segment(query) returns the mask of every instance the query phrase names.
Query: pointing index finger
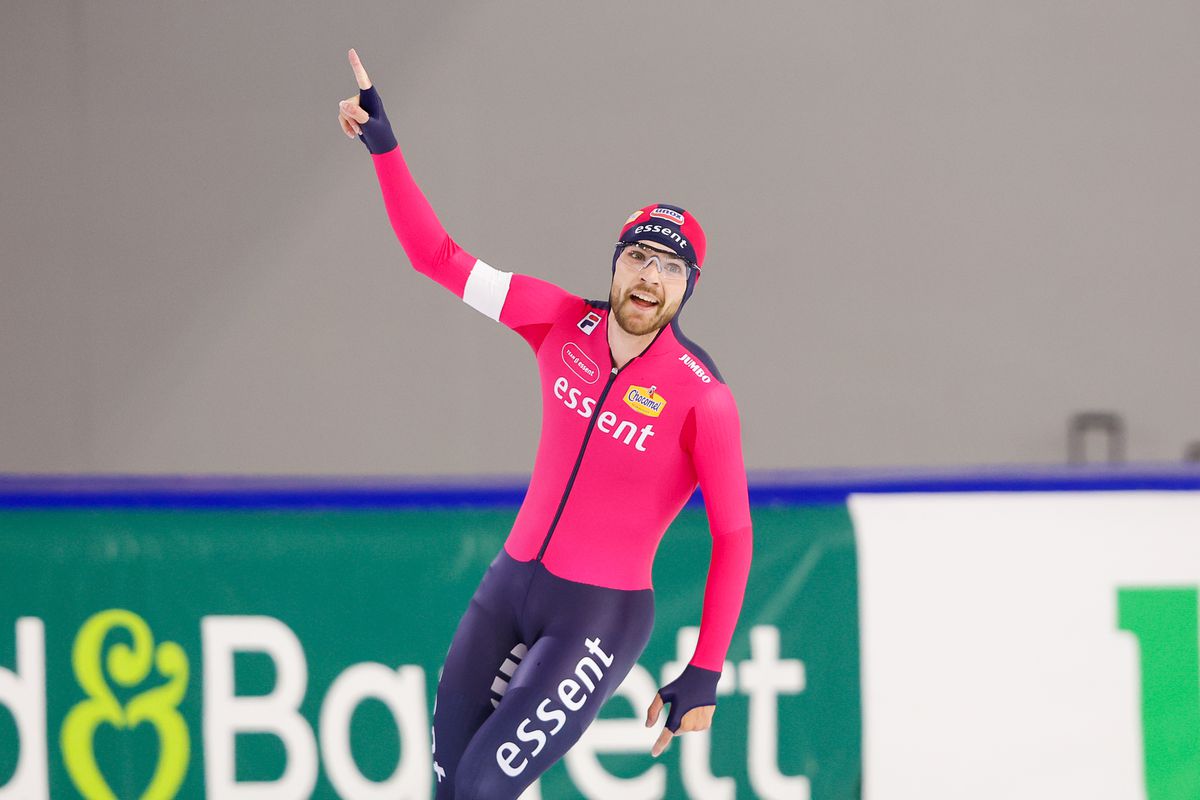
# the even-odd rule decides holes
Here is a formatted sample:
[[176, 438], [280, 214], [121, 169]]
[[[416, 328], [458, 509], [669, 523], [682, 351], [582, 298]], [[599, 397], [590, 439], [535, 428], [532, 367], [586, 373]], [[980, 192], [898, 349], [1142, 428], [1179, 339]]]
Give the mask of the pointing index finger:
[[672, 732], [664, 727], [657, 740], [653, 746], [651, 751], [651, 755], [656, 758], [669, 747], [671, 740], [674, 735]]
[[351, 48], [348, 54], [350, 63], [354, 72], [357, 83], [360, 90], [365, 90], [370, 88], [372, 84], [363, 66], [355, 49]]

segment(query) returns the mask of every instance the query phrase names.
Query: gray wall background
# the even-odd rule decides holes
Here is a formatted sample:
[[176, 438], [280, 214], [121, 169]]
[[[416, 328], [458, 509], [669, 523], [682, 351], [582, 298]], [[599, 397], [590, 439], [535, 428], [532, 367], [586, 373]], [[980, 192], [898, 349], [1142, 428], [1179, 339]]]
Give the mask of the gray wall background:
[[383, 95], [411, 166], [450, 233], [493, 266], [544, 276], [586, 296], [606, 297], [611, 241], [630, 210], [658, 199], [685, 205], [704, 223], [710, 242], [704, 280], [686, 315], [685, 329], [713, 355], [740, 401], [748, 465], [754, 468], [1060, 462], [1069, 413], [1107, 407], [1127, 415], [1132, 458], [1174, 461], [1200, 433], [1198, 221], [1200, 214], [1200, 5], [1193, 2], [841, 2], [760, 4], [595, 2], [110, 2], [6, 0], [0, 8], [0, 472], [521, 473], [531, 467], [539, 416], [534, 366], [523, 342], [411, 271], [387, 223], [368, 154], [337, 127], [336, 101], [355, 92], [345, 50], [356, 46]]

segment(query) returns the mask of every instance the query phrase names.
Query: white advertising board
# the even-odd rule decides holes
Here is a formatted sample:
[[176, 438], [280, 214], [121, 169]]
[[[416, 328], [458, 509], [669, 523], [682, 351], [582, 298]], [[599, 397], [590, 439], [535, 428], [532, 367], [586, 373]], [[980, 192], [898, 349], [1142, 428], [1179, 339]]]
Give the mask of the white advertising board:
[[1200, 733], [1200, 708], [1179, 708], [1197, 696], [1195, 591], [1200, 584], [1200, 492], [1076, 492], [980, 494], [858, 495], [849, 500], [859, 549], [865, 800], [1064, 800], [1185, 800], [1200, 797], [1200, 739], [1191, 753], [1186, 744]]

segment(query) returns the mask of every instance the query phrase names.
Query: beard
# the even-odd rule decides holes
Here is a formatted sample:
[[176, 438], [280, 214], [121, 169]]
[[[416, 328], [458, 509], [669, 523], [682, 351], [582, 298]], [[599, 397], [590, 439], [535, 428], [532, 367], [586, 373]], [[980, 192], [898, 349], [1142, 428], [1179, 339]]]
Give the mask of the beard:
[[633, 304], [630, 295], [636, 290], [631, 289], [619, 296], [617, 288], [613, 285], [610, 289], [610, 306], [613, 318], [623, 330], [632, 335], [639, 336], [654, 333], [671, 322], [680, 304], [678, 301], [669, 306], [659, 297], [659, 304], [652, 309], [642, 309]]

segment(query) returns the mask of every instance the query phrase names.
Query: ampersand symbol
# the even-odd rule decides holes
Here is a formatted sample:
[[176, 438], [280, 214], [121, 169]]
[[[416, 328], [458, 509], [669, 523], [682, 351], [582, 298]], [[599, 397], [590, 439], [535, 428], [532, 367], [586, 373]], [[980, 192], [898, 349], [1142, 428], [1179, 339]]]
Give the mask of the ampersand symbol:
[[[97, 765], [94, 749], [94, 736], [99, 724], [108, 723], [119, 729], [132, 729], [147, 721], [155, 728], [159, 741], [159, 758], [153, 777], [140, 800], [168, 800], [174, 797], [183, 781], [188, 765], [190, 746], [188, 728], [177, 708], [186, 693], [189, 671], [186, 654], [176, 642], [163, 642], [155, 649], [150, 628], [142, 618], [129, 610], [111, 609], [96, 614], [85, 622], [76, 638], [72, 653], [72, 663], [77, 682], [88, 697], [74, 706], [65, 719], [61, 734], [61, 745], [67, 770], [78, 791], [89, 800], [118, 800]], [[168, 683], [135, 695], [125, 706], [119, 702], [105, 676], [105, 667], [114, 684], [130, 690], [146, 681], [154, 668]], [[112, 645], [102, 666], [102, 651], [106, 637], [113, 629], [124, 629], [132, 637], [132, 647], [123, 643]]]

